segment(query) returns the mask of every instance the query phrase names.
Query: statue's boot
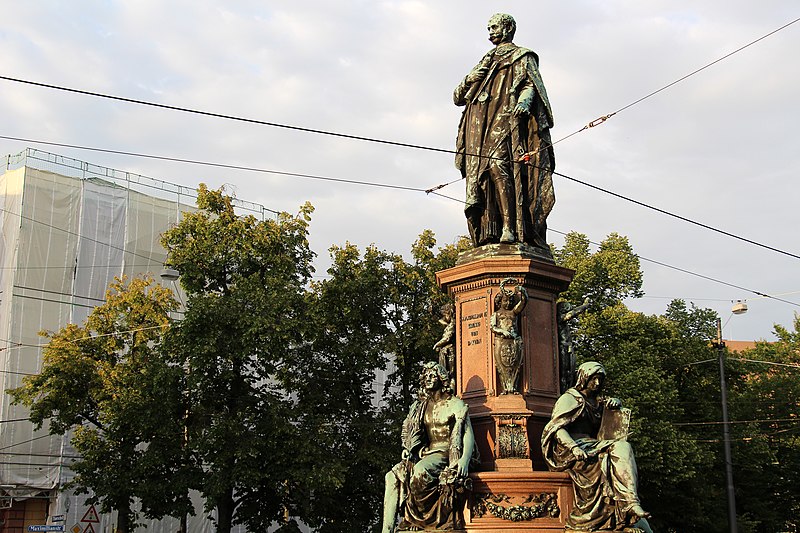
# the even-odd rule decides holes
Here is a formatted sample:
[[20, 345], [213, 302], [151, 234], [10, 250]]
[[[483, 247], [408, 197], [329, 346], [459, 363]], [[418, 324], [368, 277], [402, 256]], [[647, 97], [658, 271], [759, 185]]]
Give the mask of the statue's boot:
[[516, 240], [515, 234], [509, 225], [504, 223], [503, 231], [499, 241], [502, 243], [514, 243]]
[[629, 523], [634, 524], [640, 520], [650, 518], [651, 514], [643, 509], [640, 504], [636, 504], [632, 506], [627, 512]]

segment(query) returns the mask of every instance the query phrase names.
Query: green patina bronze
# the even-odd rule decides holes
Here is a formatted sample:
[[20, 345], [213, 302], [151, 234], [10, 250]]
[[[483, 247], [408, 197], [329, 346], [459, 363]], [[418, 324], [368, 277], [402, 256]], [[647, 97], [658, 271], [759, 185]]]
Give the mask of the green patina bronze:
[[605, 368], [598, 362], [585, 362], [578, 368], [576, 385], [560, 396], [553, 409], [550, 422], [545, 426], [542, 436], [542, 451], [550, 470], [569, 472], [574, 488], [574, 506], [566, 521], [566, 531], [642, 531], [651, 533], [647, 519], [650, 515], [641, 506], [637, 488], [638, 476], [634, 454], [627, 440], [627, 423], [630, 411], [622, 409], [620, 399], [601, 397], [605, 376]]
[[[424, 367], [420, 377], [420, 391], [418, 400], [413, 403], [404, 422], [402, 431], [403, 459], [386, 474], [382, 533], [393, 533], [397, 531], [443, 531], [464, 529], [463, 509], [472, 483], [468, 476], [471, 465], [477, 464], [477, 451], [467, 405], [452, 393], [450, 373], [437, 362], [429, 362]], [[399, 513], [400, 522], [396, 524]]]
[[456, 166], [466, 180], [466, 199], [465, 212], [472, 241], [476, 247], [496, 243], [527, 243], [549, 258], [550, 254], [546, 239], [546, 219], [555, 202], [552, 179], [555, 162], [550, 136], [554, 118], [538, 67], [538, 55], [531, 50], [517, 46], [512, 41], [517, 25], [510, 15], [496, 14], [488, 21], [489, 39], [494, 45], [454, 90], [454, 104], [464, 107], [456, 144]]

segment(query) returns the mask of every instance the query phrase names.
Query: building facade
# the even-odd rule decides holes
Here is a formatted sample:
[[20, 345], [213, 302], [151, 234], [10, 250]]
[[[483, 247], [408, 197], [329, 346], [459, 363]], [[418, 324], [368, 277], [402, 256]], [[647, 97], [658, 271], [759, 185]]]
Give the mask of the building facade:
[[[41, 330], [56, 331], [70, 323], [81, 324], [94, 307], [102, 303], [108, 283], [116, 276], [152, 273], [157, 280], [167, 254], [159, 242], [161, 233], [179, 220], [182, 213], [193, 208], [196, 190], [150, 178], [94, 165], [31, 148], [6, 158], [5, 172], [0, 177], [0, 390], [18, 387], [24, 376], [37, 373], [41, 368], [43, 338], [38, 335]], [[28, 532], [28, 526], [49, 524], [64, 525], [64, 531], [89, 532], [113, 531], [114, 515], [103, 516], [81, 496], [58, 490], [73, 477], [68, 465], [76, 454], [69, 444], [69, 436], [50, 435], [47, 426], [35, 431], [25, 408], [11, 403], [9, 395], [2, 393], [0, 401], [0, 533]], [[198, 497], [196, 516], [190, 520], [189, 531], [214, 531]], [[177, 520], [149, 521], [139, 530], [172, 533], [178, 529]], [[236, 210], [264, 217], [267, 210], [261, 205], [237, 200]]]

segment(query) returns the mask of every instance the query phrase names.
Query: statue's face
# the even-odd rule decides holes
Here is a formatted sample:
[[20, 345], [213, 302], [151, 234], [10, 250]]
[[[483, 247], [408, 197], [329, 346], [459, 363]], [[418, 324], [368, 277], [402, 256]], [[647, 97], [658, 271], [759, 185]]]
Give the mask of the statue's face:
[[587, 392], [594, 393], [598, 393], [602, 390], [604, 379], [603, 374], [597, 373], [589, 379], [586, 388]]
[[489, 39], [494, 45], [498, 45], [504, 42], [509, 42], [509, 28], [498, 17], [492, 17], [489, 21], [487, 28], [489, 32]]
[[426, 369], [423, 376], [422, 384], [426, 392], [431, 392], [440, 388], [442, 384], [437, 372], [434, 368]]

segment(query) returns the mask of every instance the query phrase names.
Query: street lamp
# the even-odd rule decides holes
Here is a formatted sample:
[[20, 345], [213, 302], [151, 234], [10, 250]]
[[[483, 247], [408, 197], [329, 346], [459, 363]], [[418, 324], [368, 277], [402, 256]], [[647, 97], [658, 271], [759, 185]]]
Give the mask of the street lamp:
[[[717, 318], [717, 338], [713, 343], [717, 350], [718, 356], [720, 380], [723, 436], [724, 454], [727, 490], [729, 531], [732, 533], [737, 533], [736, 507], [731, 453], [727, 393], [724, 362], [725, 352], [725, 344], [722, 338], [722, 327], [721, 318]], [[737, 299], [732, 308], [732, 313], [737, 315], [744, 314], [747, 310], [747, 306], [745, 302]]]
[[180, 290], [175, 282], [180, 278], [180, 272], [172, 268], [166, 267], [160, 271], [160, 278], [163, 280], [171, 283], [173, 287], [173, 292], [177, 297], [180, 304], [182, 308], [185, 308], [181, 294]]
[[161, 279], [168, 281], [174, 282], [178, 280], [181, 274], [176, 270], [171, 268], [164, 268], [160, 274]]

